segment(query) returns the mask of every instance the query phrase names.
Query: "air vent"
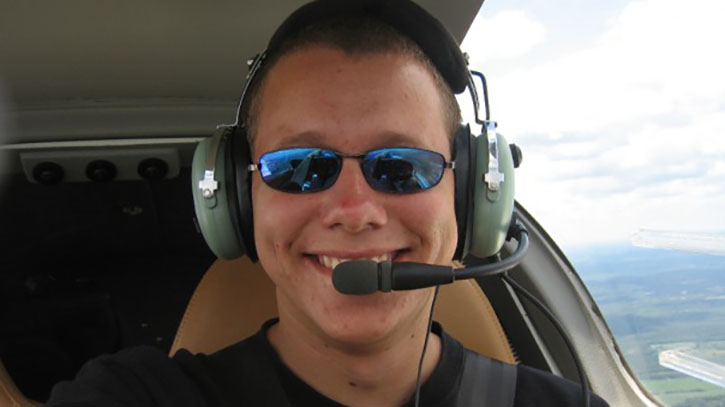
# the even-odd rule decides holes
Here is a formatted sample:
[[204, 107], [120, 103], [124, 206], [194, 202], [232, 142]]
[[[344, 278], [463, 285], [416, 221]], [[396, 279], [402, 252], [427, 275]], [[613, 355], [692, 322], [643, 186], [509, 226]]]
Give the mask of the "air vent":
[[116, 177], [117, 173], [116, 166], [112, 163], [106, 160], [95, 160], [88, 164], [85, 171], [86, 175], [91, 181], [104, 183], [112, 181]]
[[103, 183], [115, 181], [141, 180], [156, 181], [177, 177], [180, 169], [179, 151], [175, 148], [106, 148], [68, 149], [25, 151], [20, 153], [20, 158], [27, 177], [31, 182], [48, 185], [63, 182], [96, 182]]
[[32, 178], [38, 183], [46, 185], [53, 185], [61, 182], [64, 176], [64, 170], [59, 164], [52, 162], [46, 161], [35, 165], [32, 171]]
[[157, 158], [150, 158], [142, 161], [138, 166], [138, 173], [141, 178], [151, 181], [157, 181], [163, 179], [167, 175], [168, 171], [168, 166], [165, 161]]

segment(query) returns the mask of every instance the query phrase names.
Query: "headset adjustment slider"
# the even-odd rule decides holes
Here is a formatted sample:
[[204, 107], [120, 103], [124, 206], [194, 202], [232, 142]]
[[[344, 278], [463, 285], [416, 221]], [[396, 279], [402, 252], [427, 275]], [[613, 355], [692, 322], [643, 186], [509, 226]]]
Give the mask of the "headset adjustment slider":
[[206, 170], [204, 174], [204, 180], [199, 181], [198, 188], [202, 191], [202, 195], [204, 199], [209, 199], [213, 198], [216, 190], [218, 190], [218, 182], [214, 178], [214, 170]]
[[493, 192], [498, 191], [502, 182], [504, 182], [505, 178], [504, 174], [499, 171], [498, 149], [497, 124], [495, 121], [486, 121], [486, 132], [488, 144], [488, 172], [484, 174], [483, 181], [488, 184], [488, 189]]

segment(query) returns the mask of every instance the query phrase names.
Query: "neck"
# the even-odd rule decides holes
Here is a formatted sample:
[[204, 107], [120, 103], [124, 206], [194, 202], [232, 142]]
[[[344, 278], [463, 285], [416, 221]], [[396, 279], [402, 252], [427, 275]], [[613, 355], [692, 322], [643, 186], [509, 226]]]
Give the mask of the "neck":
[[[420, 318], [420, 322], [413, 324], [414, 328], [401, 335], [393, 335], [389, 338], [378, 343], [362, 346], [334, 343], [309, 330], [293, 318], [285, 318], [284, 313], [280, 312], [280, 322], [268, 330], [268, 338], [284, 364], [303, 381], [322, 394], [345, 405], [354, 406], [400, 406], [410, 399], [416, 389], [419, 360], [423, 349], [428, 321], [428, 314]], [[441, 338], [431, 333], [421, 373], [421, 384], [429, 377], [438, 363], [441, 352]]]

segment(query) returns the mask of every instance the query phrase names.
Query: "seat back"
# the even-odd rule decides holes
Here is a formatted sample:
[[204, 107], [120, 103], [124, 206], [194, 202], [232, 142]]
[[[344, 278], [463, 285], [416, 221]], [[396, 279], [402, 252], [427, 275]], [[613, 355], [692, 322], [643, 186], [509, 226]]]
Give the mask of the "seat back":
[[[263, 322], [277, 315], [274, 285], [259, 264], [255, 264], [245, 258], [230, 261], [218, 260], [210, 267], [197, 287], [186, 309], [170, 352], [172, 356], [178, 349], [184, 348], [194, 353], [212, 353], [247, 337], [258, 331]], [[468, 348], [482, 354], [504, 362], [516, 363], [508, 341], [497, 317], [483, 291], [470, 279], [441, 287], [435, 311], [435, 319], [441, 323], [446, 331]]]
[[18, 389], [9, 375], [1, 360], [0, 363], [0, 407], [33, 407], [41, 405], [26, 398]]

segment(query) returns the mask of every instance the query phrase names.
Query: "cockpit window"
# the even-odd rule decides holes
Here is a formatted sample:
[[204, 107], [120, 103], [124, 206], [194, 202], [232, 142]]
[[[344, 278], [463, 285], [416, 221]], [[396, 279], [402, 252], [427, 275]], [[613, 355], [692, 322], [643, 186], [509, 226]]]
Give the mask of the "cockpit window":
[[524, 163], [517, 171], [516, 197], [562, 248], [593, 295], [629, 365], [649, 393], [668, 406], [725, 406], [725, 215], [725, 137], [725, 82], [721, 80], [725, 59], [716, 50], [718, 39], [725, 37], [720, 4], [708, 1], [617, 0], [608, 2], [586, 2], [517, 0], [486, 2], [462, 45], [470, 55], [471, 65], [487, 74], [492, 119], [497, 121], [501, 132], [523, 149]]

